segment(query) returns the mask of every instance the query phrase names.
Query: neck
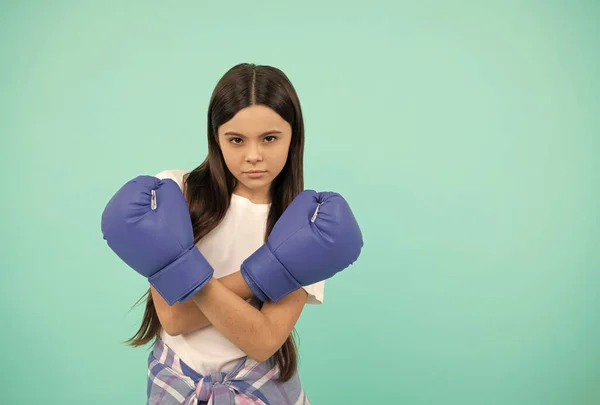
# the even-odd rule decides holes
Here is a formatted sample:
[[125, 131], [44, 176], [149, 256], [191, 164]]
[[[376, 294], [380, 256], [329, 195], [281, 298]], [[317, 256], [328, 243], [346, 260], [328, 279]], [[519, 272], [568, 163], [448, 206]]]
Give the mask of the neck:
[[238, 184], [234, 189], [233, 193], [239, 196], [246, 198], [250, 201], [255, 204], [270, 204], [270, 194], [269, 189], [258, 189], [254, 190], [248, 189]]

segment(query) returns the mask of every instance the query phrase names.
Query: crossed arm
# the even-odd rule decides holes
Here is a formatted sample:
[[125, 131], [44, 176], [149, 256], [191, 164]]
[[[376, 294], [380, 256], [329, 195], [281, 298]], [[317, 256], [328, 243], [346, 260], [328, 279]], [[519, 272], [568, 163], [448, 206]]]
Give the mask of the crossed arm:
[[259, 311], [246, 301], [254, 295], [239, 271], [219, 279], [212, 278], [207, 285], [190, 300], [170, 306], [151, 285], [150, 289], [156, 310], [162, 326], [168, 334], [173, 336], [194, 331], [211, 324], [251, 358], [259, 362], [265, 361], [281, 347], [289, 335], [298, 319], [306, 302], [307, 292], [301, 288], [285, 296], [276, 303], [266, 300]]

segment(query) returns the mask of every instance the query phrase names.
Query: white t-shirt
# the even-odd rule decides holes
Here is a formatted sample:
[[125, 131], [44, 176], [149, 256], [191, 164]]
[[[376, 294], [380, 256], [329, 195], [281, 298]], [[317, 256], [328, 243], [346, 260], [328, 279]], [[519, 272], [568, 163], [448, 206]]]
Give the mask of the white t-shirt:
[[[240, 270], [242, 262], [264, 244], [264, 235], [270, 204], [256, 204], [241, 196], [233, 194], [231, 198], [231, 204], [222, 222], [215, 228], [201, 239], [196, 245], [213, 268], [215, 278], [220, 278]], [[160, 336], [175, 352], [185, 363], [202, 375], [208, 375], [215, 372], [227, 372], [231, 371], [239, 359], [247, 355], [226, 338], [214, 326], [210, 325], [199, 330], [177, 336], [170, 336], [162, 329]], [[307, 304], [322, 304], [324, 294], [324, 280], [311, 285], [303, 287], [308, 293]], [[177, 182], [183, 190], [183, 177], [187, 170], [167, 170], [155, 175], [161, 179], [170, 178]], [[257, 298], [246, 300], [257, 309], [260, 303]]]

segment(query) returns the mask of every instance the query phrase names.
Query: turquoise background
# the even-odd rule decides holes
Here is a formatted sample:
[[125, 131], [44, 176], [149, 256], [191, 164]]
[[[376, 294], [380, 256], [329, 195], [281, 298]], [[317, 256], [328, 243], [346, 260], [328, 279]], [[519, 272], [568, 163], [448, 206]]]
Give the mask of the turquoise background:
[[2, 180], [1, 281], [0, 404], [141, 404], [145, 402], [147, 348], [132, 349], [120, 343], [137, 330], [144, 306], [128, 311], [147, 288], [147, 282], [120, 262], [102, 240], [99, 217], [109, 197], [129, 178], [173, 168], [192, 169], [204, 159], [206, 151], [206, 112], [213, 87], [224, 72], [239, 61], [274, 65], [285, 71], [297, 88], [306, 118], [306, 188], [339, 190], [350, 202], [364, 232], [366, 246], [358, 263], [326, 283], [324, 305], [307, 307], [298, 324], [302, 380], [312, 404], [600, 405], [600, 139], [600, 1], [426, 1], [312, 2], [0, 1], [0, 140]]

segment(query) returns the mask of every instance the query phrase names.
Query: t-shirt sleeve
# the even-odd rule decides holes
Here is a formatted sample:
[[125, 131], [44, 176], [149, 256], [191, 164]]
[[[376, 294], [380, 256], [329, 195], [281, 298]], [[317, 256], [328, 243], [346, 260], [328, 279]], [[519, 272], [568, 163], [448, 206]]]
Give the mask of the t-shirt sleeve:
[[182, 191], [183, 189], [183, 178], [187, 171], [186, 170], [176, 169], [172, 169], [168, 170], [164, 170], [154, 176], [162, 180], [163, 179], [171, 179], [175, 181], [179, 186]]
[[323, 304], [325, 281], [321, 281], [316, 283], [309, 285], [303, 287], [308, 294], [307, 299], [307, 304]]

